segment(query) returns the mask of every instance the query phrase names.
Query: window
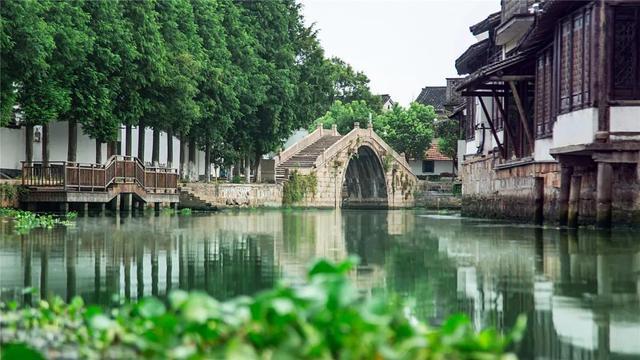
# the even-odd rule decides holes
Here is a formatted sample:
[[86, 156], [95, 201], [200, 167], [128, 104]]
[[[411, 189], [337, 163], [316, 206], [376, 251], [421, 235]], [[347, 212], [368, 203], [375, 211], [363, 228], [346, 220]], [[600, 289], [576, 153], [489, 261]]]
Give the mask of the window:
[[591, 64], [591, 39], [594, 35], [592, 33], [592, 19], [593, 12], [590, 6], [579, 10], [561, 21], [556, 34], [559, 54], [559, 112], [564, 113], [580, 109], [588, 105], [591, 100], [590, 94], [591, 78], [590, 74]]
[[433, 173], [434, 171], [434, 161], [432, 160], [423, 160], [422, 163], [422, 173]]
[[552, 78], [552, 48], [548, 48], [540, 53], [536, 61], [535, 88], [535, 111], [536, 137], [540, 138], [552, 135], [553, 118], [551, 110]]
[[631, 100], [640, 99], [640, 19], [640, 6], [621, 6], [614, 9], [613, 39], [612, 80], [612, 95], [615, 99], [622, 100]]
[[465, 128], [465, 140], [471, 140], [475, 138], [475, 97], [467, 97], [466, 109]]

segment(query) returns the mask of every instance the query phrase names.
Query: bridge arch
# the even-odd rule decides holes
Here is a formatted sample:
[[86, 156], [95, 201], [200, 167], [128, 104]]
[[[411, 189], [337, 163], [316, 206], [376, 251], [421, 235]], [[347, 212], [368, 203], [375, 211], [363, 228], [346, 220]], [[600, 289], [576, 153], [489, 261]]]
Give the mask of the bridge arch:
[[362, 145], [350, 156], [345, 169], [342, 184], [341, 198], [342, 202], [341, 207], [350, 208], [387, 208], [389, 203], [385, 172], [380, 158], [374, 149], [366, 145]]

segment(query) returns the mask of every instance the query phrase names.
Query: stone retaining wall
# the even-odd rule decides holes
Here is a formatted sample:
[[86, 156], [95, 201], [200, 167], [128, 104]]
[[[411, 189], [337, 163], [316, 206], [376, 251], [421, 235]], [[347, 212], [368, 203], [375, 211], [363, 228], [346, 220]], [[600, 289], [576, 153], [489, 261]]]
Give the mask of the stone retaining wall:
[[526, 163], [509, 168], [495, 169], [496, 161], [491, 157], [483, 157], [478, 159], [468, 160], [463, 164], [461, 173], [462, 183], [462, 214], [466, 216], [511, 219], [525, 221], [532, 221], [535, 214], [535, 178], [539, 177], [543, 179], [543, 217], [545, 221], [557, 222], [558, 216], [557, 202], [560, 185], [560, 176], [558, 164], [549, 162], [541, 163]]
[[278, 207], [282, 206], [282, 186], [278, 184], [218, 184], [190, 183], [183, 186], [184, 189], [211, 206], [219, 208], [242, 207]]

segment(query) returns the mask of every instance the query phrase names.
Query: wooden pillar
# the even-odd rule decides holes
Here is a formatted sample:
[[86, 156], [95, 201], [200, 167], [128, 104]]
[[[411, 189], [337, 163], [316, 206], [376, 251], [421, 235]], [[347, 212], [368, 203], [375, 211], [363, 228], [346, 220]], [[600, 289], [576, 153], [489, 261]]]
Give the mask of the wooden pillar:
[[100, 203], [99, 206], [99, 212], [100, 216], [104, 216], [106, 211], [106, 203]]
[[159, 202], [155, 202], [154, 205], [154, 210], [155, 212], [159, 212], [160, 211], [161, 203]]
[[561, 170], [560, 189], [558, 201], [559, 203], [559, 224], [566, 227], [568, 218], [569, 198], [570, 191], [571, 185], [571, 177], [573, 173], [573, 167], [565, 165], [561, 165]]
[[596, 195], [597, 201], [596, 226], [604, 228], [609, 228], [611, 225], [612, 210], [611, 209], [612, 191], [613, 171], [611, 163], [599, 162], [597, 165], [597, 184]]
[[544, 219], [544, 177], [535, 177], [534, 180], [533, 194], [534, 196], [534, 220], [533, 218], [535, 224], [542, 224]]
[[567, 226], [572, 227], [577, 227], [579, 223], [579, 208], [581, 188], [582, 177], [579, 175], [573, 175], [571, 177], [569, 197], [568, 205]]
[[69, 212], [69, 203], [67, 202], [62, 202], [60, 205], [60, 211], [65, 214]]
[[88, 216], [89, 212], [89, 204], [90, 203], [86, 202], [82, 204], [82, 210], [83, 216]]

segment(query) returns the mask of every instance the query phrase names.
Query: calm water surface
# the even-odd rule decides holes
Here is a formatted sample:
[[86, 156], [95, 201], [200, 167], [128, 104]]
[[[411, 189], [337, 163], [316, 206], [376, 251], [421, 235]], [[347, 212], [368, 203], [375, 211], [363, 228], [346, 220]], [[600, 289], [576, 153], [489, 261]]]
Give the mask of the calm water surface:
[[[75, 228], [33, 231], [27, 235], [15, 235], [8, 222], [0, 220], [0, 299], [34, 303], [42, 296], [59, 295], [67, 299], [80, 294], [87, 302], [109, 304], [114, 294], [133, 300], [148, 295], [163, 296], [172, 289], [200, 289], [222, 299], [271, 287], [279, 279], [298, 281], [304, 276], [307, 263], [317, 256], [340, 260], [351, 254], [360, 256], [361, 264], [351, 277], [364, 292], [394, 292], [414, 301], [415, 315], [436, 325], [452, 312], [466, 312], [477, 327], [494, 326], [500, 328], [512, 326], [518, 314], [525, 313], [529, 320], [527, 335], [520, 350], [521, 358], [584, 359], [640, 359], [640, 233], [619, 229], [610, 234], [591, 230], [569, 231], [460, 218], [417, 211], [242, 211], [180, 217], [166, 215], [134, 217], [101, 217], [78, 218]], [[25, 286], [39, 289], [35, 293], [23, 295]]]

